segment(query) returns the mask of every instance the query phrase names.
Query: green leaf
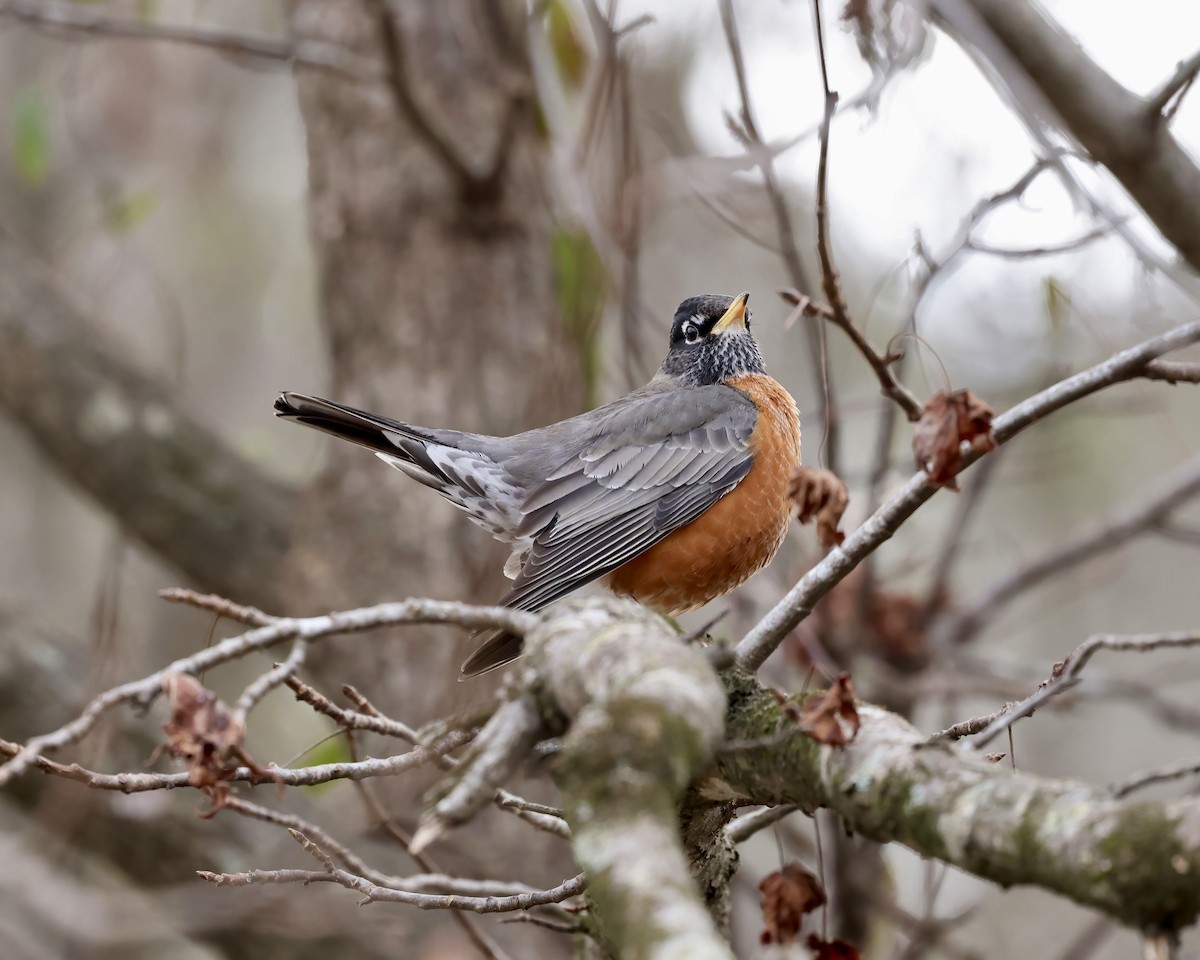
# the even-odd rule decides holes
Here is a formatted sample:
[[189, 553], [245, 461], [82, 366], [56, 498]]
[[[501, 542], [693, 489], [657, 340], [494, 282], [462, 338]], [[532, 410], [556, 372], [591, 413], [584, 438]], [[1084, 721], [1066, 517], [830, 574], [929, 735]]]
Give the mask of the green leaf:
[[567, 228], [556, 231], [551, 240], [558, 303], [565, 328], [577, 354], [580, 372], [585, 386], [585, 400], [589, 407], [596, 404], [601, 370], [599, 343], [600, 321], [605, 302], [607, 275], [602, 261], [586, 232], [576, 229]]
[[128, 233], [148, 218], [158, 206], [159, 198], [153, 190], [145, 189], [120, 197], [116, 197], [106, 208], [105, 217], [108, 227], [118, 233]]
[[11, 137], [11, 157], [14, 171], [18, 179], [27, 186], [34, 188], [41, 187], [49, 175], [50, 157], [50, 141], [46, 106], [36, 91], [29, 89], [17, 93]]
[[[331, 737], [318, 744], [304, 754], [304, 767], [335, 763], [349, 762], [351, 758], [346, 737], [340, 734]], [[304, 788], [306, 791], [321, 792], [334, 786], [340, 781], [333, 781]]]
[[1048, 275], [1044, 280], [1045, 298], [1047, 314], [1052, 330], [1059, 330], [1067, 319], [1069, 313], [1073, 306], [1071, 298], [1065, 287], [1052, 275]]
[[581, 87], [585, 76], [588, 63], [588, 51], [577, 33], [572, 14], [564, 0], [550, 0], [545, 7], [545, 22], [551, 50], [562, 78], [568, 87], [576, 89]]

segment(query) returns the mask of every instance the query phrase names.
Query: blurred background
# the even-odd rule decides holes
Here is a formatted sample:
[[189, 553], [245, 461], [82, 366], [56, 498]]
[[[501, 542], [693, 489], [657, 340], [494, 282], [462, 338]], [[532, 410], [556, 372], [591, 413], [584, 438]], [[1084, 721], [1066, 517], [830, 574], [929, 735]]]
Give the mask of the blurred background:
[[[909, 430], [841, 331], [796, 318], [775, 291], [791, 286], [821, 301], [814, 194], [824, 99], [810, 3], [601, 1], [139, 0], [85, 3], [7, 0], [0, 12], [0, 737], [18, 741], [66, 722], [95, 692], [145, 674], [235, 628], [158, 600], [157, 590], [182, 583], [280, 614], [304, 614], [418, 595], [488, 602], [503, 592], [503, 550], [440, 499], [358, 450], [275, 421], [270, 404], [280, 388], [317, 393], [416, 423], [503, 434], [547, 423], [619, 395], [654, 373], [677, 302], [692, 294], [748, 291], [768, 367], [799, 399], [806, 463], [833, 468], [851, 487], [848, 531], [912, 473]], [[1200, 283], [1112, 178], [1008, 94], [1003, 71], [902, 0], [822, 4], [830, 86], [841, 95], [827, 155], [831, 247], [851, 312], [877, 350], [902, 349], [901, 377], [922, 400], [939, 389], [968, 387], [999, 410], [1068, 374], [1200, 313]], [[940, 494], [826, 601], [764, 669], [771, 681], [798, 690], [813, 669], [851, 669], [859, 694], [902, 711], [928, 732], [1025, 696], [1089, 634], [1195, 628], [1200, 530], [1200, 392], [1146, 382], [1117, 387], [1043, 422], [965, 475], [961, 495]], [[299, 865], [304, 857], [279, 828], [226, 815], [199, 820], [192, 794], [95, 794], [69, 782], [29, 775], [0, 798], [0, 938], [9, 957], [386, 957], [476, 957], [450, 918], [387, 904], [361, 909], [344, 889], [206, 887], [192, 871]], [[881, 850], [821, 819], [834, 924], [872, 957], [1130, 957], [1135, 936], [1043, 892], [995, 888], [892, 848]], [[1022, 769], [1103, 784], [1197, 753], [1200, 662], [1166, 652], [1138, 658], [1100, 655], [1081, 687], [995, 745]], [[451, 630], [421, 627], [339, 639], [318, 648], [305, 676], [329, 691], [348, 681], [412, 726], [485, 701], [496, 680], [454, 683], [469, 641]], [[1135, 10], [1077, 0], [1045, 0], [1042, 5], [1117, 82], [1146, 95], [1195, 52], [1200, 10], [1186, 0], [1144, 0]], [[494, 812], [439, 852], [447, 869], [551, 885], [574, 872], [566, 852]], [[395, 874], [415, 869], [345, 783], [279, 799]], [[345, 757], [328, 724], [276, 690], [255, 715], [247, 744], [260, 762]], [[815, 865], [813, 824], [798, 814], [745, 847], [733, 931], [740, 956], [757, 951], [757, 883], [785, 854]], [[821, 555], [811, 528], [797, 528], [773, 566], [690, 624], [730, 608], [718, 632], [737, 638]], [[161, 709], [115, 716], [69, 757], [101, 771], [142, 770], [160, 737]], [[528, 926], [485, 922], [515, 957], [567, 955], [565, 938]], [[378, 786], [395, 822], [411, 828], [426, 779]], [[1172, 117], [1174, 135], [1200, 158], [1200, 97], [1189, 97]], [[205, 682], [230, 698], [269, 658], [215, 671]], [[1092, 546], [1073, 561], [1055, 555], [1079, 537]]]

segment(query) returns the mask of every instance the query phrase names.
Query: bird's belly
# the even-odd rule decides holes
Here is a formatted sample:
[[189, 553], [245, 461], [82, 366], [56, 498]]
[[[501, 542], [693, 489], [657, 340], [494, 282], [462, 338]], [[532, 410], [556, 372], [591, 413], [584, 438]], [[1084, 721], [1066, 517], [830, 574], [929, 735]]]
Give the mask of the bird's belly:
[[674, 615], [699, 607], [737, 587], [769, 562], [781, 546], [791, 520], [791, 502], [788, 495], [789, 482], [800, 461], [800, 427], [793, 398], [772, 378], [754, 375], [730, 384], [749, 394], [755, 401], [760, 415], [750, 442], [755, 461], [748, 474], [733, 490], [696, 519], [608, 575], [603, 583], [616, 594], [629, 596], [654, 609]]

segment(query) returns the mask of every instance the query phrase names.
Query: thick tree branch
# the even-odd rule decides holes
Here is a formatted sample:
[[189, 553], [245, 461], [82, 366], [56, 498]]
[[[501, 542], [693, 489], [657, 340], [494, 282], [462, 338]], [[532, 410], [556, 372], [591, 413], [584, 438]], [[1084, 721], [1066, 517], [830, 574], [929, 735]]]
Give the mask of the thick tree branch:
[[1167, 110], [1174, 100], [1178, 106], [1178, 99], [1182, 97], [1194, 82], [1200, 70], [1200, 51], [1179, 64], [1174, 74], [1148, 97], [1147, 112], [1148, 118], [1157, 123], [1169, 119], [1174, 110]]
[[[892, 536], [904, 521], [937, 491], [923, 472], [919, 472], [857, 529], [806, 574], [770, 612], [737, 644], [738, 664], [745, 669], [757, 669], [792, 629], [808, 616], [817, 602], [876, 548]], [[1145, 341], [1115, 355], [1089, 369], [1065, 379], [1014, 406], [993, 421], [993, 435], [999, 445], [1006, 442], [1031, 425], [1071, 403], [1114, 384], [1141, 377], [1148, 365], [1162, 355], [1200, 341], [1200, 319]], [[967, 466], [979, 457], [973, 451], [962, 458]]]
[[287, 550], [295, 496], [263, 475], [180, 409], [164, 387], [133, 367], [85, 321], [40, 263], [0, 230], [0, 406], [60, 470], [112, 514], [125, 531], [208, 588], [252, 600], [274, 601], [272, 579], [261, 572], [276, 568]]
[[678, 804], [689, 783], [711, 760], [723, 737], [724, 691], [701, 652], [685, 647], [662, 619], [629, 601], [567, 601], [567, 610], [528, 637], [530, 670], [536, 672], [552, 709], [571, 720], [556, 767], [577, 860], [587, 874], [601, 937], [622, 957], [731, 960], [732, 955], [696, 889], [679, 839]]
[[1008, 86], [1014, 97], [1029, 111], [1028, 84], [1059, 115], [1068, 132], [1092, 157], [1110, 170], [1194, 271], [1200, 268], [1200, 168], [1162, 121], [1155, 105], [1124, 88], [1084, 52], [1081, 46], [1034, 4], [1024, 0], [932, 0], [932, 14], [960, 40], [976, 48]]
[[855, 740], [844, 748], [823, 747], [800, 733], [788, 739], [770, 736], [788, 723], [775, 697], [745, 673], [727, 676], [731, 703], [736, 705], [727, 719], [729, 737], [763, 743], [755, 749], [721, 754], [712, 786], [757, 802], [798, 804], [809, 813], [824, 805], [839, 815], [848, 829], [879, 842], [899, 842], [913, 850], [1002, 885], [1033, 884], [1059, 893], [1136, 928], [1177, 930], [1193, 922], [1200, 912], [1200, 802], [1195, 798], [1159, 803], [1116, 800], [1106, 789], [1019, 773], [966, 756], [942, 744], [929, 745], [923, 735], [900, 717], [875, 706], [859, 705], [861, 727]]

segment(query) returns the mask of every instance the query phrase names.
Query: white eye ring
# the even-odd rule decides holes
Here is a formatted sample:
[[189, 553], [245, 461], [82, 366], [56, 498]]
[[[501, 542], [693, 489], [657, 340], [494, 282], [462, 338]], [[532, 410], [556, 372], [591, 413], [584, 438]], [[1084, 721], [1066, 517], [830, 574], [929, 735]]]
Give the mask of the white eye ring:
[[683, 332], [686, 343], [691, 344], [698, 343], [701, 339], [701, 332], [699, 328], [695, 323], [688, 321], [683, 326]]

